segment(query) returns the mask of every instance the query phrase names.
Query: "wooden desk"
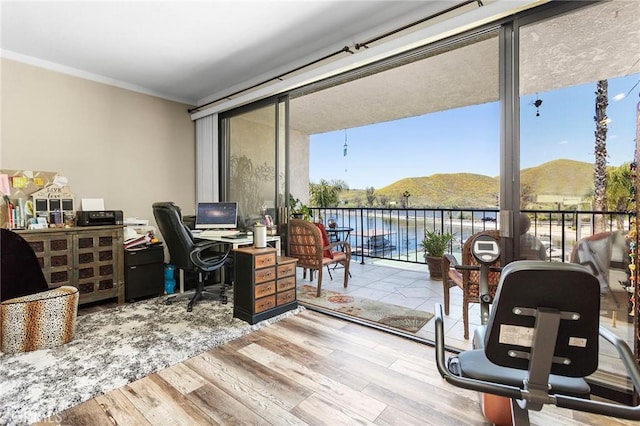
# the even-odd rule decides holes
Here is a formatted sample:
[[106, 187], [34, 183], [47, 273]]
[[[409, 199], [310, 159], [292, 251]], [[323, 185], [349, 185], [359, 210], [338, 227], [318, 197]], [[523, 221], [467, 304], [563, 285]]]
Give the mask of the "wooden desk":
[[[242, 247], [248, 247], [253, 246], [253, 237], [241, 238], [215, 237], [205, 237], [199, 234], [194, 236], [196, 239], [207, 240], [221, 242], [231, 244], [234, 251]], [[277, 257], [281, 255], [281, 239], [279, 235], [271, 236], [267, 235], [266, 240], [268, 246], [273, 246], [276, 250]], [[180, 289], [180, 293], [184, 292], [184, 273], [181, 269], [179, 273]], [[226, 282], [226, 267], [221, 269], [220, 273], [221, 275], [221, 282]]]
[[[201, 235], [194, 235], [195, 238], [222, 242], [226, 243], [231, 244], [234, 250], [242, 247], [253, 246], [253, 237], [251, 236], [244, 238], [213, 237], [205, 237]], [[266, 241], [269, 246], [273, 245], [277, 252], [277, 256], [281, 256], [281, 241], [280, 236], [271, 236], [267, 235]]]

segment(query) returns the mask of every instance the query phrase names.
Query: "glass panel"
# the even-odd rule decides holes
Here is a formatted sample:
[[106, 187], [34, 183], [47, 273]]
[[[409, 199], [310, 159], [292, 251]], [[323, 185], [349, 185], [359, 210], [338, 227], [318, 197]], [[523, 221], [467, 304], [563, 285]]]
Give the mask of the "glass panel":
[[276, 112], [274, 105], [270, 105], [228, 118], [229, 138], [229, 184], [228, 201], [238, 201], [240, 221], [238, 227], [251, 226], [258, 220], [262, 220], [268, 209], [273, 214], [276, 204], [276, 132], [275, 128]]
[[[637, 28], [640, 12], [636, 2], [618, 1], [601, 3], [549, 19], [524, 26], [520, 30], [520, 79], [521, 207], [526, 213], [531, 226], [526, 232], [527, 246], [542, 245], [546, 260], [596, 265], [593, 272], [601, 278], [601, 323], [633, 346], [633, 321], [629, 313], [629, 299], [624, 236], [630, 225], [626, 214], [602, 214], [603, 211], [626, 211], [631, 182], [606, 179], [616, 169], [622, 178], [633, 160], [636, 125], [636, 107], [640, 66], [638, 60], [639, 42], [629, 37], [629, 28]], [[617, 373], [623, 369], [611, 345], [601, 342], [600, 370], [594, 375], [594, 380], [616, 388], [630, 389], [630, 384]]]

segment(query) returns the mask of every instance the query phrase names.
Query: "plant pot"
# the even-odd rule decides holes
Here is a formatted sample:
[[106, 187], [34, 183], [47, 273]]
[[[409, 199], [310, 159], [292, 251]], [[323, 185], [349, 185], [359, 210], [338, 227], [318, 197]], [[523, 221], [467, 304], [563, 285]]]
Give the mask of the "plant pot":
[[431, 280], [436, 280], [440, 281], [443, 279], [442, 272], [442, 257], [438, 257], [426, 255], [425, 257], [428, 267]]
[[294, 213], [293, 212], [292, 217], [298, 219], [303, 219], [304, 215], [301, 213]]

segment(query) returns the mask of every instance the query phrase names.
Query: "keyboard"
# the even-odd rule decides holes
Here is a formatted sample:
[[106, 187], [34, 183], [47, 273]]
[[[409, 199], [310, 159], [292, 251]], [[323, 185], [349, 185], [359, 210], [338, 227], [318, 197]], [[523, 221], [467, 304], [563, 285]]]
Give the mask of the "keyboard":
[[224, 237], [233, 236], [239, 234], [239, 231], [235, 230], [220, 229], [208, 229], [210, 230], [205, 230], [201, 232], [198, 236], [205, 238], [208, 237]]

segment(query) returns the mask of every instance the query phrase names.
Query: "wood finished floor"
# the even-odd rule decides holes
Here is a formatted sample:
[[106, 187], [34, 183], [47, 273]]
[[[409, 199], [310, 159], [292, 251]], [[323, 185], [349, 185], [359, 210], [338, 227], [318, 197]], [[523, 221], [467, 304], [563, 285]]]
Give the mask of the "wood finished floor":
[[[307, 310], [301, 313], [103, 395], [44, 420], [40, 424], [90, 425], [403, 425], [484, 425], [477, 394], [445, 384], [436, 371], [433, 348], [393, 335]], [[547, 407], [531, 416], [532, 425], [630, 425], [638, 423]]]

